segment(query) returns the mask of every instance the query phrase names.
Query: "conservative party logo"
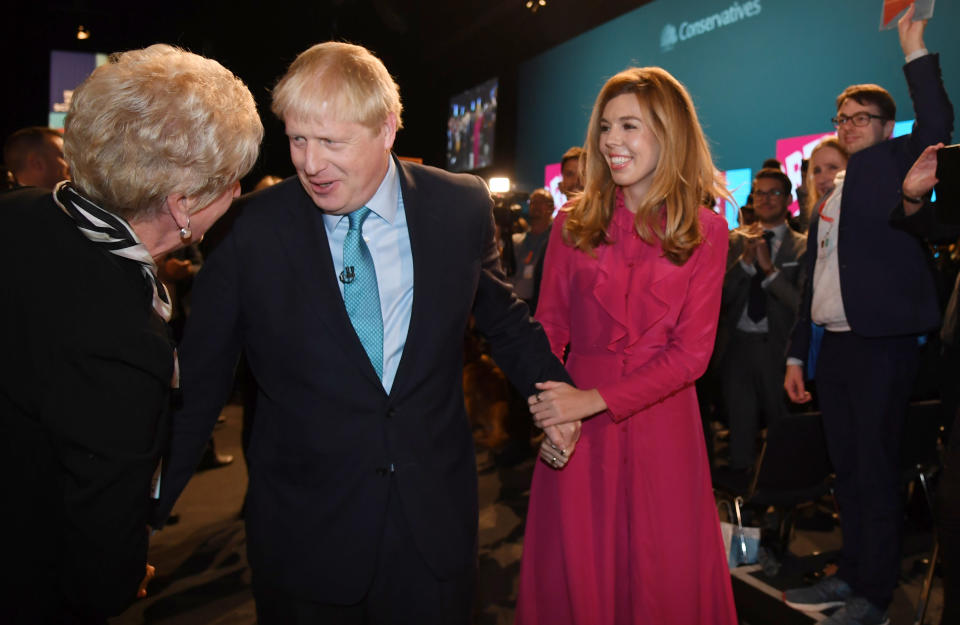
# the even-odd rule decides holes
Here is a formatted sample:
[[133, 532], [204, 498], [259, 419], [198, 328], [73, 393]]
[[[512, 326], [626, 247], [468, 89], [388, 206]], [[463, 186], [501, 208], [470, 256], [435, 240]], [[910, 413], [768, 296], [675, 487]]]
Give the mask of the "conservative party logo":
[[676, 27], [672, 24], [668, 23], [664, 27], [661, 34], [660, 41], [661, 48], [664, 52], [672, 50], [677, 43], [678, 39]]
[[679, 43], [687, 40], [733, 24], [739, 21], [757, 16], [762, 12], [761, 0], [748, 0], [744, 2], [735, 1], [726, 9], [694, 21], [683, 21], [678, 28], [670, 23], [666, 24], [662, 30], [660, 43], [662, 52], [670, 51]]

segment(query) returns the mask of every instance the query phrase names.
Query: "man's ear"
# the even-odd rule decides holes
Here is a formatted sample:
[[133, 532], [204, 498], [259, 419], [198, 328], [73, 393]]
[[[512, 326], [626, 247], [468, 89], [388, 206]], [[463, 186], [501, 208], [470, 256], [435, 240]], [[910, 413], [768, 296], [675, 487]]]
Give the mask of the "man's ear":
[[380, 131], [384, 133], [384, 146], [387, 151], [391, 150], [395, 140], [398, 123], [398, 119], [395, 113], [389, 112]]
[[176, 192], [167, 196], [164, 202], [165, 209], [171, 216], [178, 228], [186, 228], [189, 224], [189, 218], [190, 214], [188, 198], [182, 193]]
[[883, 133], [884, 139], [890, 139], [893, 133], [895, 125], [895, 120], [887, 120], [883, 126]]

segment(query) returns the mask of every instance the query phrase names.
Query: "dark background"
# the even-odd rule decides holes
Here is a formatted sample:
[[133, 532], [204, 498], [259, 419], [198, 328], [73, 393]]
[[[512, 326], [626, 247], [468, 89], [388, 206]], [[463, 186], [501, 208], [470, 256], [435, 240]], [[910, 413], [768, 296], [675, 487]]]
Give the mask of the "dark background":
[[[515, 165], [516, 133], [517, 63], [651, 0], [550, 0], [534, 14], [524, 6], [526, 0], [315, 0], [308, 2], [277, 0], [267, 3], [233, 2], [227, 0], [144, 2], [90, 1], [36, 2], [16, 0], [16, 7], [4, 11], [0, 33], [4, 70], [0, 134], [4, 138], [19, 127], [47, 124], [49, 80], [49, 51], [55, 49], [110, 53], [160, 42], [176, 45], [218, 60], [245, 81], [255, 96], [267, 132], [260, 160], [244, 184], [267, 174], [292, 175], [282, 124], [269, 112], [270, 89], [299, 52], [324, 40], [342, 40], [364, 45], [378, 54], [399, 84], [404, 108], [404, 126], [394, 148], [399, 155], [422, 158], [426, 164], [443, 166], [448, 98], [494, 76], [500, 79], [494, 165], [477, 173], [511, 175]], [[80, 42], [75, 35], [80, 23], [92, 33], [90, 38]]]

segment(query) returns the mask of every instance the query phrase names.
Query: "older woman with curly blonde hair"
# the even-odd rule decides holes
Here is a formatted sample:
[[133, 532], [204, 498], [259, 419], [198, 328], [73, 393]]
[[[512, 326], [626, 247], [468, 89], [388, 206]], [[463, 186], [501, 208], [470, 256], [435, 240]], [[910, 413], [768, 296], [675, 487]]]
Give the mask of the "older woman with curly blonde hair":
[[558, 216], [547, 248], [538, 316], [558, 357], [569, 347], [567, 368], [578, 388], [558, 382], [541, 383], [529, 402], [536, 423], [547, 429], [532, 483], [516, 620], [523, 625], [654, 623], [677, 625], [733, 625], [736, 620], [727, 565], [722, 545], [694, 384], [707, 368], [716, 332], [727, 247], [726, 222], [709, 208], [718, 195], [727, 195], [715, 169], [692, 102], [684, 87], [663, 68], [631, 68], [612, 77], [598, 95], [586, 135], [585, 191]]
[[202, 236], [238, 195], [239, 180], [256, 162], [263, 131], [252, 96], [240, 80], [215, 61], [165, 45], [117, 54], [97, 69], [75, 90], [65, 124], [64, 147], [74, 182], [61, 182], [52, 192], [33, 188], [9, 192], [0, 196], [0, 211], [21, 236], [10, 236], [0, 252], [0, 263], [19, 268], [4, 281], [10, 296], [0, 308], [0, 331], [4, 355], [0, 390], [0, 497], [14, 507], [0, 517], [0, 535], [9, 537], [0, 574], [0, 620], [4, 623], [102, 623], [143, 593], [153, 570], [146, 563], [151, 484], [167, 434], [170, 397], [178, 385], [176, 358], [166, 324], [170, 314], [170, 297], [157, 277], [155, 259]]

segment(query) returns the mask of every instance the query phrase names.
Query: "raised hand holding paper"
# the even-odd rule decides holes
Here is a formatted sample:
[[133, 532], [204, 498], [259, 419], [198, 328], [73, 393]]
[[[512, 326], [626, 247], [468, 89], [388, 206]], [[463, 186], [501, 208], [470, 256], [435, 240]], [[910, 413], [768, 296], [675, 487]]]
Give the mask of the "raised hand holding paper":
[[[899, 17], [911, 4], [911, 0], [883, 0], [883, 4], [879, 30], [887, 30], [895, 28]], [[913, 19], [915, 21], [930, 19], [933, 15], [935, 0], [915, 0], [916, 9]]]

